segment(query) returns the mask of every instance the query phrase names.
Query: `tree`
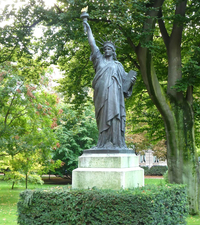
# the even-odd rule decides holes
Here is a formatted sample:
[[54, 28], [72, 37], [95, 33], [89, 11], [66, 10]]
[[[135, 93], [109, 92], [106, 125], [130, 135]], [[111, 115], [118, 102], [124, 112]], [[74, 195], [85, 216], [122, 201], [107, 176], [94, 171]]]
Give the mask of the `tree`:
[[[19, 66], [9, 62], [1, 63], [1, 81], [0, 94], [1, 98], [0, 107], [0, 154], [6, 154], [4, 157], [4, 163], [6, 160], [6, 165], [9, 170], [5, 171], [5, 179], [12, 180], [13, 184], [12, 187], [14, 187], [15, 182], [21, 180], [25, 180], [27, 189], [27, 180], [36, 181], [41, 183], [41, 178], [36, 174], [45, 170], [45, 167], [49, 167], [52, 169], [61, 165], [61, 161], [56, 162], [52, 165], [51, 160], [53, 147], [57, 141], [53, 128], [57, 125], [55, 121], [59, 118], [61, 112], [58, 106], [58, 95], [49, 93], [42, 87], [47, 85], [48, 79], [47, 77], [43, 76], [40, 82], [34, 84], [24, 77], [24, 74], [21, 74], [22, 70], [18, 67]], [[9, 160], [5, 157], [8, 156]], [[26, 68], [31, 70], [32, 68]]]
[[[164, 23], [162, 13], [164, 13], [164, 5], [162, 10], [162, 1], [155, 1], [153, 6], [158, 8], [159, 10], [152, 9], [148, 14], [151, 17], [159, 17], [158, 23], [167, 50], [168, 70], [168, 78], [166, 95], [162, 90], [161, 86], [156, 75], [156, 71], [154, 66], [152, 53], [148, 47], [144, 46], [137, 46], [136, 50], [141, 69], [141, 73], [149, 94], [161, 114], [165, 124], [166, 135], [167, 139], [167, 146], [168, 174], [170, 183], [186, 183], [188, 186], [190, 209], [190, 213], [197, 213], [199, 209], [199, 180], [197, 154], [195, 149], [194, 130], [194, 119], [192, 105], [192, 100], [193, 88], [188, 82], [186, 94], [172, 87], [176, 85], [178, 80], [182, 79], [181, 40], [182, 40], [183, 24], [185, 17], [186, 5], [187, 1], [180, 1], [175, 4], [175, 14], [172, 29], [167, 30], [167, 27]], [[153, 28], [155, 23], [154, 18], [150, 18], [145, 21], [144, 29], [144, 33], [148, 32]], [[145, 37], [147, 43], [151, 40], [153, 40], [153, 35], [151, 34]]]
[[[38, 6], [30, 12], [36, 13], [42, 24], [48, 28], [41, 40], [37, 43], [43, 50], [40, 56], [41, 58], [46, 56], [47, 49], [56, 48], [55, 55], [51, 59], [53, 63], [58, 60], [60, 67], [64, 69], [68, 68], [66, 75], [61, 84], [61, 89], [65, 95], [68, 90], [68, 95], [78, 99], [77, 103], [83, 102], [86, 96], [84, 86], [92, 80], [93, 75], [90, 71], [88, 61], [89, 56], [87, 40], [84, 36], [80, 19], [80, 10], [87, 5], [89, 6], [90, 22], [94, 34], [97, 38], [108, 33], [108, 38], [112, 37], [116, 40], [122, 49], [118, 51], [118, 58], [127, 70], [134, 69], [139, 70], [146, 89], [152, 101], [158, 110], [164, 122], [167, 144], [167, 154], [169, 173], [169, 181], [172, 183], [184, 183], [188, 185], [188, 189], [190, 208], [190, 212], [194, 214], [198, 212], [200, 208], [199, 194], [200, 192], [199, 177], [199, 166], [197, 158], [197, 152], [195, 148], [194, 123], [195, 111], [199, 109], [193, 96], [199, 96], [199, 78], [200, 64], [199, 55], [200, 51], [199, 26], [198, 26], [200, 6], [199, 2], [192, 0], [173, 0], [167, 1], [163, 0], [127, 1], [120, 0], [114, 1], [88, 1], [82, 2], [75, 0], [63, 2], [61, 0], [53, 9], [46, 11], [40, 8], [43, 14], [38, 14]], [[71, 65], [77, 59], [76, 68], [67, 66], [67, 60]], [[27, 11], [27, 7], [25, 11], [20, 11], [21, 15]], [[69, 82], [73, 74], [73, 82]], [[70, 48], [71, 44], [76, 47]]]
[[62, 160], [64, 164], [61, 168], [55, 171], [60, 175], [67, 173], [71, 175], [72, 171], [78, 167], [78, 158], [83, 152], [83, 150], [88, 149], [97, 144], [98, 134], [94, 112], [94, 107], [90, 104], [84, 108], [84, 110], [82, 114], [73, 109], [72, 109], [71, 105], [67, 104], [62, 107], [63, 111], [62, 116], [58, 122], [58, 126], [55, 130], [56, 135], [59, 142], [54, 148], [53, 159], [58, 161], [58, 159]]
[[[192, 97], [193, 93], [194, 81], [198, 81], [198, 74], [189, 74], [193, 79], [189, 82], [184, 82], [183, 77], [184, 69], [182, 69], [182, 59], [186, 59], [180, 55], [186, 53], [181, 48], [182, 41], [186, 38], [182, 35], [184, 27], [194, 32], [191, 28], [191, 21], [195, 22], [192, 18], [191, 12], [194, 5], [199, 8], [199, 5], [192, 1], [171, 1], [171, 5], [164, 1], [147, 1], [142, 3], [138, 0], [137, 5], [133, 4], [129, 1], [116, 1], [107, 5], [106, 1], [101, 8], [109, 13], [102, 14], [102, 11], [94, 9], [96, 5], [90, 5], [90, 10], [91, 20], [99, 22], [98, 18], [101, 18], [101, 22], [105, 25], [104, 30], [108, 29], [112, 34], [116, 29], [121, 31], [125, 41], [130, 48], [137, 56], [141, 75], [150, 97], [162, 116], [164, 121], [167, 141], [167, 151], [169, 182], [184, 183], [188, 185], [188, 189], [190, 208], [190, 213], [197, 213], [199, 209], [199, 180], [197, 154], [195, 147], [194, 130], [194, 118], [192, 105], [193, 101]], [[157, 42], [156, 38], [160, 33], [162, 37], [166, 50], [164, 63], [166, 68], [161, 71], [166, 73], [162, 75], [158, 66], [158, 62], [155, 58], [159, 52], [164, 49], [159, 39]], [[166, 79], [167, 81], [164, 87], [159, 83], [159, 79]], [[192, 63], [191, 66], [197, 66], [199, 69], [198, 58], [194, 58], [196, 64]], [[167, 15], [172, 6], [174, 14]], [[98, 28], [93, 30], [95, 34], [102, 31]], [[186, 91], [183, 90], [182, 85], [186, 84]], [[187, 50], [193, 46], [186, 45], [185, 47]], [[74, 5], [70, 5], [72, 9], [76, 10]], [[140, 23], [136, 23], [136, 18]], [[194, 45], [199, 44], [193, 42]], [[188, 3], [188, 8], [185, 7]], [[139, 14], [136, 9], [141, 13]], [[109, 29], [108, 26], [112, 27]]]
[[[134, 146], [137, 153], [141, 153], [150, 148], [154, 151], [154, 155], [160, 159], [165, 160], [167, 157], [166, 141], [166, 137], [164, 128], [164, 124], [161, 116], [152, 101], [149, 97], [147, 91], [142, 90], [142, 92], [137, 90], [142, 88], [141, 81], [136, 83], [134, 89], [134, 93], [132, 97], [133, 98], [128, 101], [126, 105], [127, 109], [126, 135], [126, 139], [128, 146], [132, 147]], [[134, 104], [132, 104], [133, 102], [134, 100]]]

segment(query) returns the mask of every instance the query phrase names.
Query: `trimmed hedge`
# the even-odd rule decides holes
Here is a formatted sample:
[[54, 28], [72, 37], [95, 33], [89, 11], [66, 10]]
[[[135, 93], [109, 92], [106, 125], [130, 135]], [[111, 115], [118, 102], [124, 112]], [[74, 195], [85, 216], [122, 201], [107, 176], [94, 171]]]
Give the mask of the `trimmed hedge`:
[[166, 166], [153, 166], [150, 168], [147, 166], [142, 166], [140, 167], [144, 169], [144, 175], [148, 175], [161, 176], [165, 174], [165, 173], [168, 169], [168, 167]]
[[122, 190], [116, 191], [91, 189], [93, 190], [71, 190], [59, 187], [57, 188], [46, 190], [26, 190], [20, 194], [20, 199], [18, 203], [18, 223], [22, 225], [44, 225], [48, 224], [57, 225], [114, 225], [118, 224], [133, 225], [169, 225], [186, 224], [186, 218], [188, 214], [187, 198], [185, 186], [181, 185], [153, 186], [152, 185], [130, 190]]

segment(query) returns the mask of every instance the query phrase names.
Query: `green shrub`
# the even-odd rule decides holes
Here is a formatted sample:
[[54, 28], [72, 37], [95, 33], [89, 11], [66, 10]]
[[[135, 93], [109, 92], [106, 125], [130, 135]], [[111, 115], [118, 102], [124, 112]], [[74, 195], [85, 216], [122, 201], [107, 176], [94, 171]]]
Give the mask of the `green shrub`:
[[168, 167], [166, 166], [152, 166], [149, 170], [150, 175], [158, 175], [159, 176], [164, 175], [164, 174], [168, 169]]
[[166, 166], [153, 166], [150, 168], [147, 166], [142, 166], [140, 167], [144, 169], [144, 174], [147, 175], [161, 176], [165, 174], [164, 173], [168, 170], [168, 167]]
[[168, 174], [168, 169], [164, 174], [163, 176], [164, 178], [165, 183], [168, 184], [169, 183]]
[[185, 186], [181, 185], [153, 186], [152, 185], [140, 188], [136, 188], [131, 190], [121, 190], [117, 191], [105, 190], [98, 190], [94, 189], [90, 190], [70, 190], [66, 188], [58, 188], [47, 190], [34, 190], [36, 191], [26, 190], [20, 194], [20, 199], [18, 203], [18, 223], [22, 225], [44, 225], [48, 224], [57, 225], [110, 225], [122, 224], [141, 225], [153, 225], [157, 224], [164, 225], [169, 225], [186, 224], [186, 218], [188, 214], [187, 198]]
[[144, 169], [144, 175], [150, 175], [148, 174], [149, 168], [148, 166], [147, 166], [139, 166]]

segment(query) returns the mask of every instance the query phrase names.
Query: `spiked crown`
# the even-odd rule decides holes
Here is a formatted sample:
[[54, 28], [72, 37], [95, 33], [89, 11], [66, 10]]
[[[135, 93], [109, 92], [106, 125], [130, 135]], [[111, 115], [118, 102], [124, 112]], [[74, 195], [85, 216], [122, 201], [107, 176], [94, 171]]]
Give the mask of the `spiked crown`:
[[111, 47], [113, 50], [114, 52], [116, 49], [115, 44], [114, 43], [110, 41], [107, 41], [103, 43], [103, 48], [105, 48], [107, 46]]
[[114, 51], [116, 51], [116, 47], [118, 46], [115, 46], [115, 43], [111, 41], [107, 40], [107, 37], [105, 42], [101, 37], [102, 42], [98, 41], [96, 42], [99, 42], [102, 46], [102, 48], [105, 48], [107, 46], [111, 47], [113, 50]]

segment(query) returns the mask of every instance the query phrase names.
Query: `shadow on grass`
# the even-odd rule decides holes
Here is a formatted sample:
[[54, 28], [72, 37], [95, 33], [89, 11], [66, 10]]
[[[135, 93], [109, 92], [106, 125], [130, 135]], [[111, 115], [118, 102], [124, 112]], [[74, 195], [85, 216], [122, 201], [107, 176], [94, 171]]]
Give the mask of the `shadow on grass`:
[[44, 181], [44, 184], [59, 184], [57, 185], [64, 184], [62, 185], [67, 184], [65, 185], [70, 184], [72, 183], [72, 180], [69, 178], [65, 178], [64, 176], [64, 178], [56, 176], [50, 176], [50, 178], [47, 174], [46, 176], [42, 176], [42, 180]]

